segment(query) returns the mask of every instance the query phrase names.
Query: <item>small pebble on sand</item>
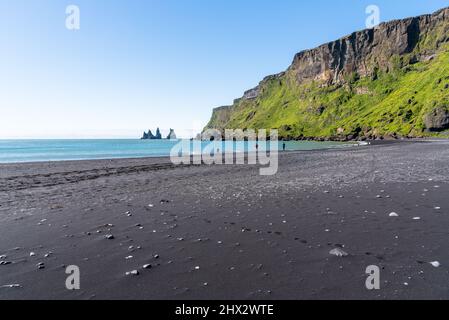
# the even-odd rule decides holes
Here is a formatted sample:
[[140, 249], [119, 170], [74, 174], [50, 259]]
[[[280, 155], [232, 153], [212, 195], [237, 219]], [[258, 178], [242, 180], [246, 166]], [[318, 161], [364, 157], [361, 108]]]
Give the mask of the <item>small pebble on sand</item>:
[[328, 253], [330, 254], [338, 257], [344, 257], [348, 256], [348, 253], [347, 253], [341, 249], [340, 248], [336, 248], [332, 250]]
[[126, 276], [135, 276], [139, 275], [139, 272], [136, 270], [131, 270], [133, 271], [126, 272]]
[[7, 284], [9, 285], [4, 285], [0, 286], [0, 288], [19, 288], [23, 287], [19, 284]]
[[399, 215], [397, 213], [393, 212], [389, 214], [389, 217], [399, 217]]

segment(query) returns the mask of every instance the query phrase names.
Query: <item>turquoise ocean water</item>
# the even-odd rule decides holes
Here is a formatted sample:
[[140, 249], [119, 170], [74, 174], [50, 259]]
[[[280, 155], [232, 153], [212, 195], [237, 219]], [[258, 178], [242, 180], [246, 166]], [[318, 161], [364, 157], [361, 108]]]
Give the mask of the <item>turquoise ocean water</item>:
[[[169, 156], [172, 149], [179, 141], [161, 140], [114, 139], [116, 140], [0, 140], [0, 163], [34, 162], [45, 161], [107, 159], [125, 158], [158, 157]], [[286, 146], [288, 151], [307, 150], [311, 150], [336, 147], [346, 147], [352, 144], [347, 144], [332, 142], [317, 142], [302, 141], [298, 142], [286, 142]], [[226, 142], [226, 147], [232, 147], [236, 152], [255, 151], [255, 142], [247, 142], [239, 141], [237, 142]], [[203, 148], [212, 143], [214, 144], [214, 150], [218, 149], [223, 150], [226, 148], [223, 142], [202, 142]], [[279, 149], [282, 150], [282, 142], [279, 142]], [[264, 149], [263, 145], [259, 144], [260, 149]]]

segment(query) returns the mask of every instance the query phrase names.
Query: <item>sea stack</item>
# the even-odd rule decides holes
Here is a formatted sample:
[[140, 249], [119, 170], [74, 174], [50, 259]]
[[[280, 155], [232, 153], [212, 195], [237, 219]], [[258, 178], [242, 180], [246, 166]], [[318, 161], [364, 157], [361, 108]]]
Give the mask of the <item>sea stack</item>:
[[175, 133], [174, 129], [170, 129], [170, 132], [168, 136], [167, 137], [168, 140], [176, 140], [177, 138], [176, 134]]
[[140, 139], [144, 140], [148, 140], [155, 139], [155, 137], [152, 133], [151, 130], [148, 130], [148, 133], [144, 132], [142, 138]]
[[156, 132], [155, 139], [159, 140], [162, 139], [162, 136], [159, 128], [157, 128]]
[[[157, 128], [156, 133], [154, 136], [151, 130], [148, 130], [148, 132], [144, 132], [142, 138], [141, 136], [141, 140], [163, 140], [161, 132], [159, 128]], [[174, 129], [170, 129], [170, 132], [166, 139], [177, 139]]]

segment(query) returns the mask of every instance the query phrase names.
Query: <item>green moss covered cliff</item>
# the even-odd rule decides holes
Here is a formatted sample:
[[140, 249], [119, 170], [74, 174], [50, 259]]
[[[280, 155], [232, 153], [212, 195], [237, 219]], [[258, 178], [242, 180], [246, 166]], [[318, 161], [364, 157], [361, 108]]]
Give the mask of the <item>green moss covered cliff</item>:
[[243, 97], [234, 101], [233, 105], [215, 109], [207, 128], [222, 129], [278, 129], [281, 137], [287, 139], [323, 139], [346, 140], [382, 138], [417, 137], [449, 134], [449, 7], [429, 15], [383, 23], [376, 28], [361, 31], [311, 50], [300, 52], [295, 56], [292, 64], [285, 72], [265, 78], [257, 87], [246, 92]]

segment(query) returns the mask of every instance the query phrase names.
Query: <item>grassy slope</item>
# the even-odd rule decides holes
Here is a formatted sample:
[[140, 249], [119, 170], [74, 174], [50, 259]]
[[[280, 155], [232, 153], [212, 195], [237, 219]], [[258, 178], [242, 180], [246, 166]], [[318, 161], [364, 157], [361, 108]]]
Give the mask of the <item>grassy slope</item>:
[[[339, 128], [344, 129], [345, 136], [358, 130], [373, 135], [387, 135], [395, 133], [401, 136], [420, 136], [427, 135], [423, 121], [424, 116], [437, 106], [449, 108], [449, 91], [446, 87], [449, 83], [449, 45], [442, 46], [434, 60], [412, 64], [406, 62], [411, 55], [391, 58], [391, 72], [378, 74], [377, 79], [368, 78], [358, 79], [356, 75], [350, 77], [348, 84], [342, 87], [320, 87], [318, 83], [307, 83], [299, 86], [291, 73], [287, 72], [283, 78], [269, 81], [263, 85], [261, 95], [256, 100], [242, 101], [234, 105], [230, 120], [224, 127], [229, 128], [244, 128], [262, 129], [278, 128], [282, 137], [296, 138], [301, 136], [318, 138], [336, 136]], [[428, 46], [432, 47], [435, 39], [429, 38], [422, 41], [418, 50], [423, 50]]]

